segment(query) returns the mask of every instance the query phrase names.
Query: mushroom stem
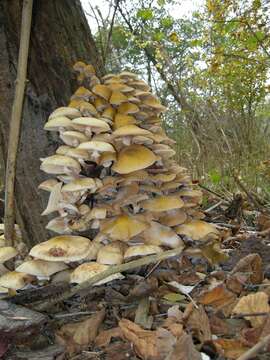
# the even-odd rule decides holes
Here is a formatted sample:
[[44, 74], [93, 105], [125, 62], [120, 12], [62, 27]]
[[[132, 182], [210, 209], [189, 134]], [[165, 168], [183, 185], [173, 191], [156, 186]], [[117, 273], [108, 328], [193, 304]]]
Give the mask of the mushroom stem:
[[138, 267], [161, 261], [174, 256], [178, 256], [183, 250], [183, 246], [160, 253], [156, 255], [152, 255], [144, 257], [138, 260], [133, 261], [123, 264], [115, 266], [111, 266], [108, 270], [94, 276], [90, 279], [78, 285], [77, 285], [62, 293], [63, 294], [55, 299], [51, 299], [47, 301], [38, 302], [33, 304], [33, 308], [39, 311], [43, 311], [58, 303], [71, 297], [76, 294], [80, 293], [84, 290], [88, 289], [98, 282], [102, 280], [111, 275], [121, 272], [134, 269]]

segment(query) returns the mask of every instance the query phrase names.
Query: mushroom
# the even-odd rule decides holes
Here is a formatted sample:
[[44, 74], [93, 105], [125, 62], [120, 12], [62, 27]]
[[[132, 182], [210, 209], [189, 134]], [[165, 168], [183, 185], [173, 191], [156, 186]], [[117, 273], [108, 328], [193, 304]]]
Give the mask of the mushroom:
[[165, 246], [170, 248], [174, 248], [178, 247], [182, 245], [184, 248], [183, 242], [180, 238], [175, 232], [174, 230], [167, 226], [161, 224], [155, 221], [151, 221], [150, 225], [141, 235], [141, 236], [144, 240], [145, 244], [161, 246]]
[[[71, 283], [77, 283], [79, 284], [86, 281], [91, 279], [94, 276], [103, 272], [109, 268], [109, 266], [107, 265], [101, 264], [94, 262], [88, 262], [90, 263], [85, 263], [80, 265], [71, 273], [70, 280]], [[117, 273], [109, 276], [102, 280], [94, 284], [95, 285], [101, 285], [114, 280], [118, 279], [122, 279], [125, 277], [119, 273]]]
[[122, 263], [124, 258], [123, 256], [124, 250], [124, 244], [119, 242], [112, 242], [114, 243], [110, 244], [104, 246], [99, 249], [97, 256], [97, 262], [101, 264], [110, 265], [118, 265]]
[[82, 133], [78, 131], [74, 131], [70, 130], [72, 131], [65, 131], [61, 133], [60, 132], [60, 137], [65, 144], [73, 147], [77, 147], [79, 144], [89, 140], [89, 138], [85, 135]]
[[115, 150], [113, 146], [109, 143], [102, 141], [87, 141], [89, 142], [85, 142], [79, 145], [78, 149], [83, 149], [89, 151], [91, 154], [91, 158], [93, 161], [97, 161], [102, 153], [115, 153]]
[[53, 118], [58, 117], [64, 116], [70, 119], [72, 119], [81, 116], [81, 114], [79, 110], [75, 108], [69, 107], [61, 107], [54, 110], [51, 114], [48, 119], [48, 121], [51, 121]]
[[14, 257], [18, 254], [18, 252], [14, 247], [6, 246], [4, 247], [0, 247], [0, 264], [1, 264], [9, 260]]
[[130, 261], [135, 259], [133, 258], [136, 258], [149, 255], [157, 254], [162, 252], [162, 250], [159, 246], [151, 245], [133, 245], [135, 246], [131, 246], [125, 251], [124, 256], [124, 260], [126, 261]]
[[51, 239], [36, 245], [32, 248], [29, 254], [33, 257], [43, 260], [52, 261], [58, 261], [69, 262], [81, 260], [86, 257], [91, 245], [91, 241], [87, 238], [81, 236], [65, 235], [52, 237]]
[[98, 119], [91, 117], [81, 117], [72, 120], [72, 123], [75, 128], [80, 131], [84, 131], [87, 136], [91, 136], [93, 132], [94, 133], [98, 133], [97, 134], [109, 131], [110, 127], [104, 120]]
[[216, 227], [212, 224], [199, 220], [191, 220], [190, 222], [180, 225], [175, 228], [176, 233], [187, 236], [194, 240], [202, 240], [207, 236], [217, 237], [219, 233]]
[[29, 260], [24, 262], [15, 269], [18, 272], [22, 273], [26, 273], [30, 275], [32, 275], [38, 278], [38, 280], [48, 280], [50, 277], [52, 275], [68, 268], [68, 266], [62, 262], [53, 262], [37, 259], [33, 259], [35, 260]]
[[81, 167], [79, 163], [79, 162], [72, 158], [64, 155], [53, 155], [46, 158], [42, 159], [41, 158], [42, 163], [40, 167], [40, 169], [47, 173], [52, 174], [77, 174], [81, 171]]
[[148, 200], [142, 201], [141, 205], [143, 209], [155, 212], [159, 212], [182, 208], [184, 206], [184, 202], [178, 197], [174, 196], [158, 196], [156, 197]]
[[23, 288], [27, 285], [34, 281], [35, 279], [34, 277], [25, 273], [23, 273], [15, 271], [11, 271], [4, 274], [0, 277], [0, 287], [13, 290], [18, 290]]
[[112, 167], [112, 170], [120, 174], [127, 174], [139, 170], [144, 169], [152, 165], [157, 159], [154, 153], [146, 147], [142, 145], [130, 145], [130, 146], [123, 148], [120, 152], [118, 156], [117, 160]]

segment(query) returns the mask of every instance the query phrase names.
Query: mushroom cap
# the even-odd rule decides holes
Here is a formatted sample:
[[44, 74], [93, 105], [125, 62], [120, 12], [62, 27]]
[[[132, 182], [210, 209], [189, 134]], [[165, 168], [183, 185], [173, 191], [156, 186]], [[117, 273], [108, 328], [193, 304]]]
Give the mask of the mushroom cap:
[[157, 159], [154, 153], [146, 147], [142, 145], [132, 145], [122, 149], [118, 155], [118, 159], [117, 160], [112, 167], [112, 170], [120, 174], [127, 174], [135, 171], [144, 169], [152, 165]]
[[109, 106], [103, 111], [102, 116], [102, 118], [109, 119], [109, 120], [113, 120], [114, 117], [116, 112], [115, 108], [111, 107], [113, 106]]
[[68, 220], [69, 220], [67, 216], [65, 217], [64, 217], [58, 216], [60, 217], [56, 217], [49, 221], [47, 225], [46, 224], [46, 229], [54, 232], [58, 234], [69, 234], [72, 232], [68, 225]]
[[83, 190], [96, 190], [97, 186], [95, 180], [92, 178], [79, 178], [63, 186], [61, 191], [64, 192], [85, 191]]
[[86, 257], [91, 245], [91, 241], [87, 238], [81, 236], [67, 235], [61, 235], [52, 238], [42, 243], [36, 245], [30, 250], [30, 255], [36, 258], [49, 261], [58, 261], [68, 262], [77, 261], [82, 259]]
[[109, 143], [103, 141], [99, 141], [91, 140], [93, 141], [88, 141], [83, 143], [78, 146], [79, 149], [82, 149], [95, 152], [109, 152], [114, 153], [115, 151], [114, 147]]
[[78, 148], [72, 148], [68, 149], [65, 155], [76, 159], [81, 159], [87, 161], [91, 160], [91, 157], [88, 151], [83, 149], [81, 149], [77, 147]]
[[91, 103], [85, 101], [80, 104], [79, 109], [82, 115], [85, 116], [98, 116], [98, 113], [96, 109]]
[[[108, 265], [100, 264], [96, 262], [88, 262], [90, 263], [86, 263], [82, 264], [75, 269], [72, 273], [70, 282], [73, 283], [77, 283], [79, 284], [86, 281], [91, 279], [94, 276], [107, 270], [109, 267]], [[101, 285], [114, 280], [117, 279], [123, 279], [123, 274], [122, 276], [119, 272], [118, 274], [114, 274], [94, 284], [97, 285]]]
[[89, 140], [89, 138], [84, 134], [79, 131], [69, 130], [70, 131], [66, 131], [60, 134], [60, 138], [62, 139], [64, 143], [70, 146], [77, 146], [78, 144]]
[[122, 249], [116, 241], [115, 243], [109, 244], [104, 246], [99, 249], [97, 256], [97, 262], [101, 264], [110, 265], [118, 265], [122, 263], [123, 261], [123, 247]]
[[182, 224], [187, 220], [187, 216], [186, 212], [182, 209], [174, 209], [168, 211], [164, 214], [162, 214], [159, 218], [159, 222], [164, 225], [172, 227], [178, 225]]
[[126, 115], [130, 114], [134, 114], [138, 112], [139, 112], [139, 107], [137, 105], [130, 102], [125, 102], [127, 103], [122, 103], [118, 108], [118, 112], [122, 114], [126, 114]]
[[80, 99], [89, 100], [89, 99], [92, 95], [91, 91], [86, 88], [82, 86], [81, 86], [75, 91], [76, 92], [72, 95], [71, 100], [79, 98]]
[[71, 129], [72, 129], [72, 123], [71, 119], [65, 116], [60, 116], [58, 117], [53, 117], [52, 119], [45, 123], [44, 128], [45, 130], [50, 131], [56, 131], [60, 129], [60, 128]]
[[51, 179], [46, 180], [41, 183], [38, 187], [38, 189], [40, 189], [46, 191], [51, 192], [55, 185], [57, 185], [58, 181], [55, 179], [51, 178]]
[[155, 212], [159, 212], [182, 208], [184, 206], [184, 202], [179, 197], [173, 196], [158, 196], [156, 197], [148, 200], [142, 201], [141, 205], [142, 205], [143, 209]]
[[0, 287], [3, 287], [9, 289], [16, 290], [21, 289], [25, 286], [33, 281], [34, 279], [33, 277], [25, 273], [23, 273], [15, 271], [11, 271], [4, 274], [0, 277]]
[[175, 248], [181, 246], [182, 244], [184, 248], [182, 239], [176, 234], [174, 230], [167, 226], [166, 226], [154, 221], [151, 221], [150, 225], [141, 235], [141, 237], [143, 237], [145, 245], [146, 244], [161, 246], [166, 246], [171, 248]]
[[73, 147], [66, 145], [60, 145], [56, 150], [56, 154], [62, 155], [66, 155], [69, 150], [72, 149], [73, 149]]
[[201, 220], [193, 220], [191, 221], [183, 224], [176, 227], [175, 230], [178, 234], [182, 235], [186, 235], [194, 240], [201, 240], [206, 237], [206, 236], [211, 235], [217, 236], [219, 233], [216, 227], [212, 224], [205, 222]]
[[113, 82], [108, 84], [109, 89], [113, 92], [117, 91], [122, 93], [126, 93], [131, 92], [134, 90], [133, 88], [123, 83], [117, 82]]
[[68, 171], [66, 170], [71, 170], [76, 173], [78, 173], [81, 171], [81, 167], [78, 161], [70, 157], [64, 155], [60, 155], [56, 154], [58, 155], [53, 155], [46, 158], [42, 160], [42, 165], [41, 163], [40, 169], [45, 172], [51, 174], [64, 174]]
[[114, 124], [113, 125], [114, 129], [117, 129], [123, 126], [132, 125], [132, 124], [136, 124], [137, 121], [136, 120], [133, 116], [129, 115], [128, 115], [117, 113], [115, 116], [114, 120]]
[[111, 95], [111, 91], [109, 87], [107, 85], [97, 84], [92, 89], [93, 93], [108, 101]]
[[142, 135], [144, 136], [151, 135], [151, 132], [147, 130], [141, 128], [136, 125], [132, 124], [130, 125], [123, 126], [115, 130], [112, 134], [114, 138], [118, 137], [127, 136], [133, 136]]
[[33, 260], [29, 260], [24, 262], [16, 268], [16, 271], [39, 277], [49, 277], [54, 274], [60, 271], [67, 269], [68, 267], [65, 263], [61, 262], [51, 262], [43, 260], [37, 259]]
[[51, 114], [48, 119], [49, 121], [56, 117], [64, 116], [69, 118], [72, 119], [81, 116], [81, 114], [79, 110], [75, 108], [71, 107], [62, 107], [55, 109]]
[[146, 229], [149, 225], [145, 222], [136, 218], [136, 216], [120, 215], [118, 217], [106, 220], [101, 227], [101, 232], [109, 236], [114, 241], [118, 240], [126, 242], [133, 237], [139, 234]]
[[161, 253], [163, 251], [159, 246], [151, 245], [133, 245], [135, 246], [131, 246], [125, 251], [124, 256], [124, 260], [129, 260], [132, 258], [140, 256], [145, 256], [153, 254]]
[[91, 128], [94, 133], [96, 129], [99, 132], [105, 132], [110, 131], [110, 127], [107, 123], [106, 121], [92, 117], [80, 117], [72, 120], [73, 125], [77, 125]]
[[122, 92], [115, 90], [114, 92], [113, 90], [110, 98], [110, 100], [109, 100], [111, 105], [119, 105], [123, 103], [128, 101], [127, 95], [126, 97]]
[[15, 248], [8, 246], [4, 246], [6, 247], [0, 247], [0, 263], [3, 263], [8, 260], [14, 257], [18, 254], [18, 252]]

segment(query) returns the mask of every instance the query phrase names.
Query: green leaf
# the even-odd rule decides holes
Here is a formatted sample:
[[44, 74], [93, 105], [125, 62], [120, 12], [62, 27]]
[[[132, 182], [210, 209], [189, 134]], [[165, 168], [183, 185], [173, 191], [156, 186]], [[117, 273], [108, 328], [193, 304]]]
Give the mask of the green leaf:
[[137, 18], [140, 18], [146, 21], [149, 20], [153, 19], [154, 15], [152, 10], [150, 9], [139, 9], [137, 12]]
[[164, 37], [164, 33], [160, 31], [156, 31], [153, 36], [153, 38], [155, 41], [159, 41], [163, 40], [165, 36]]
[[222, 179], [221, 174], [217, 171], [215, 170], [213, 170], [209, 172], [209, 176], [212, 183], [216, 185], [219, 183], [220, 183], [221, 179]]
[[172, 17], [166, 17], [162, 19], [161, 20], [160, 22], [161, 24], [164, 28], [169, 28], [173, 25], [174, 21], [173, 21]]
[[157, 2], [159, 6], [164, 6], [166, 1], [167, 0], [158, 0]]
[[182, 301], [183, 300], [185, 300], [185, 296], [181, 294], [177, 293], [170, 292], [170, 293], [165, 294], [163, 297], [163, 299], [171, 303], [178, 303]]

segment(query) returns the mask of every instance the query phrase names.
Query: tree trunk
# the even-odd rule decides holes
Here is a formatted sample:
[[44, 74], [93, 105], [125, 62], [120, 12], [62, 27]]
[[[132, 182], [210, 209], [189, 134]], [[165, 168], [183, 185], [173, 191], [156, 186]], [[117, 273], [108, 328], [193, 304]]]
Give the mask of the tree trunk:
[[[15, 186], [16, 192], [16, 222], [20, 225], [23, 235], [24, 241], [30, 246], [45, 240], [50, 236], [44, 228], [49, 219], [40, 216], [48, 199], [48, 195], [37, 189], [39, 183], [46, 179], [46, 175], [39, 170], [40, 158], [53, 154], [57, 146], [56, 135], [42, 130], [50, 112], [57, 107], [66, 105], [70, 96], [76, 88], [76, 81], [72, 71], [72, 66], [76, 61], [81, 60], [94, 65], [99, 76], [103, 73], [102, 66], [98, 58], [98, 53], [79, 0], [35, 0], [34, 4], [28, 67], [28, 80], [25, 97]], [[4, 160], [6, 159], [10, 117], [14, 93], [14, 84], [16, 77], [22, 2], [17, 0], [0, 0], [0, 148]]]

